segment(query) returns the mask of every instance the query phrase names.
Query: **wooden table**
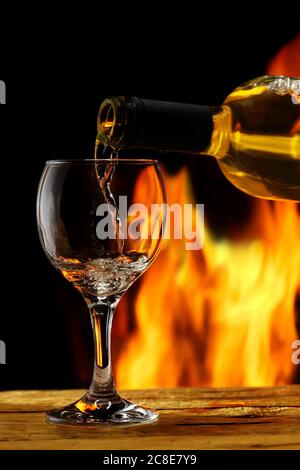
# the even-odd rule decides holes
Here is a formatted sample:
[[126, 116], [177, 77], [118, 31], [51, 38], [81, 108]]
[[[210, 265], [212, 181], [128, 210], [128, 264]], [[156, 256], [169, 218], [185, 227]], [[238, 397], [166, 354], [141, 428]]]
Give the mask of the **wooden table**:
[[92, 428], [50, 425], [45, 422], [45, 411], [50, 408], [64, 405], [74, 401], [82, 395], [83, 391], [76, 390], [54, 391], [18, 391], [0, 392], [0, 449], [103, 449], [107, 450], [124, 449], [246, 449], [300, 449], [300, 384], [282, 387], [270, 388], [231, 388], [225, 389], [199, 388], [159, 389], [123, 392], [123, 396], [140, 403], [145, 403], [160, 411], [160, 420], [154, 424], [130, 427], [100, 426]]

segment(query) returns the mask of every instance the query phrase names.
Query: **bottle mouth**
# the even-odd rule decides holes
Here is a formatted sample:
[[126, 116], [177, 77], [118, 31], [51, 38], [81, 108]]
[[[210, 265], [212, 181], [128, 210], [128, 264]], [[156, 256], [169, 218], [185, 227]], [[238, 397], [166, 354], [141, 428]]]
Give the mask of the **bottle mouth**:
[[116, 121], [116, 111], [110, 99], [106, 99], [102, 104], [99, 111], [98, 120], [99, 130], [103, 132], [104, 134], [109, 135], [113, 129]]
[[97, 126], [98, 134], [97, 139], [105, 146], [109, 146], [116, 147], [120, 141], [122, 137], [124, 130], [124, 126], [126, 125], [127, 117], [126, 107], [124, 101], [124, 97], [119, 96], [115, 96], [106, 98], [102, 103], [99, 110], [97, 121]]

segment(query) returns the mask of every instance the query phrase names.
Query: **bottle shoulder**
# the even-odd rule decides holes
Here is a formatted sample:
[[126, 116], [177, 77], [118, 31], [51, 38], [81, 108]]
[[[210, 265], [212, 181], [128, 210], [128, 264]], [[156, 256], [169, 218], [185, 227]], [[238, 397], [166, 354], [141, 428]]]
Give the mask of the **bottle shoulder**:
[[225, 99], [224, 104], [228, 104], [233, 101], [242, 100], [252, 97], [262, 95], [265, 93], [274, 93], [280, 96], [283, 96], [289, 94], [294, 98], [294, 101], [300, 102], [300, 77], [274, 76], [261, 76], [246, 82], [234, 89]]

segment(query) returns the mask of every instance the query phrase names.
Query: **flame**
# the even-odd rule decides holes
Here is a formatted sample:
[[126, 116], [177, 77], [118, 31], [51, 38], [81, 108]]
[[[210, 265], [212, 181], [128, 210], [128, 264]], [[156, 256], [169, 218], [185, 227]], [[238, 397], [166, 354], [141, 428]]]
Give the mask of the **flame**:
[[282, 48], [279, 52], [271, 61], [269, 65], [268, 70], [269, 75], [284, 75], [294, 77], [300, 77], [300, 62], [299, 58], [300, 44], [300, 33], [297, 37], [292, 40]]
[[[119, 331], [118, 353], [115, 376], [120, 387], [125, 388], [192, 386], [268, 386], [292, 383], [295, 370], [291, 357], [291, 344], [298, 336], [296, 326], [296, 297], [300, 290], [300, 215], [297, 203], [254, 199], [251, 216], [246, 226], [240, 231], [238, 239], [216, 239], [211, 229], [205, 223], [205, 244], [201, 251], [185, 251], [186, 240], [166, 240], [159, 256], [152, 267], [142, 277], [134, 305], [133, 320], [128, 328], [124, 319], [131, 312], [127, 296], [121, 304], [117, 324]], [[268, 74], [300, 76], [299, 62], [300, 36], [282, 49], [270, 64]], [[167, 187], [168, 203], [194, 203], [187, 170], [183, 169], [176, 176], [164, 175]], [[141, 185], [138, 189], [140, 198], [147, 198]]]
[[[291, 343], [297, 337], [295, 315], [295, 298], [300, 282], [300, 219], [296, 203], [274, 202], [255, 200], [252, 217], [238, 240], [216, 240], [210, 230], [206, 227], [204, 249], [199, 251], [185, 251], [184, 246], [185, 240], [166, 240], [159, 257], [150, 270], [145, 273], [137, 297], [134, 311], [136, 328], [127, 340], [118, 361], [116, 377], [120, 387], [131, 388], [198, 385], [213, 386], [264, 386], [291, 382], [294, 369], [291, 359]], [[192, 203], [188, 173], [183, 170], [173, 178], [165, 174], [169, 203]]]

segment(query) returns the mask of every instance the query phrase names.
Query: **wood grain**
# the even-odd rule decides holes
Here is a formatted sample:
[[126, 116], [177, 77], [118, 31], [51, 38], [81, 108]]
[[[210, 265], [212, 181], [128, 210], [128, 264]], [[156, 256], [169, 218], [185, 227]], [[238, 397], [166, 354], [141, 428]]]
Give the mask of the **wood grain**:
[[154, 407], [160, 411], [160, 418], [158, 422], [149, 425], [120, 427], [112, 426], [83, 427], [50, 425], [45, 422], [45, 411], [51, 408], [65, 405], [79, 398], [84, 392], [80, 390], [46, 391], [18, 391], [0, 392], [0, 449], [103, 449], [107, 450], [122, 449], [300, 449], [300, 385], [292, 385], [283, 387], [257, 388], [228, 388], [224, 389], [200, 388], [156, 389], [137, 391], [124, 391], [123, 395], [136, 402]]

